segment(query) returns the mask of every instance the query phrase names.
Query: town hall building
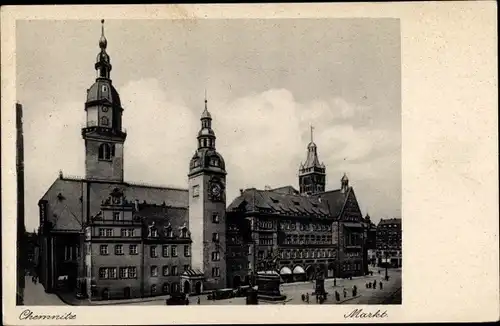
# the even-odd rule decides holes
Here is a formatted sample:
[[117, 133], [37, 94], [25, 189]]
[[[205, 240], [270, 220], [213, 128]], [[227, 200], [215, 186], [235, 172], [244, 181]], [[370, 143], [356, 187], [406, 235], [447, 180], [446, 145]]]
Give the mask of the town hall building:
[[66, 177], [62, 172], [39, 201], [40, 227], [40, 281], [47, 292], [73, 291], [80, 297], [106, 299], [143, 297], [176, 293], [198, 294], [208, 291], [249, 284], [255, 272], [272, 268], [280, 274], [283, 282], [301, 281], [322, 275], [326, 277], [343, 277], [364, 275], [367, 271], [365, 221], [361, 214], [354, 191], [346, 175], [342, 177], [339, 190], [326, 191], [326, 167], [319, 162], [317, 148], [311, 136], [306, 161], [299, 168], [299, 191], [290, 186], [273, 189], [245, 189], [227, 207], [225, 161], [216, 148], [216, 137], [206, 99], [192, 159], [188, 162], [187, 189], [172, 188], [130, 183], [124, 180], [124, 148], [128, 134], [122, 127], [123, 106], [111, 78], [112, 67], [103, 28], [95, 65], [97, 77], [93, 85], [87, 90], [85, 108], [87, 121], [81, 132], [85, 147], [85, 178]]

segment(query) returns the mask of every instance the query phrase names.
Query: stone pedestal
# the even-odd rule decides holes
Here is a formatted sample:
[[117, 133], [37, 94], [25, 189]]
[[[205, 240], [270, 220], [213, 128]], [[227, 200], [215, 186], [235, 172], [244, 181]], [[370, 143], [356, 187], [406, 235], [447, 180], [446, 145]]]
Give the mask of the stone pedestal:
[[258, 298], [266, 300], [275, 301], [285, 300], [286, 296], [281, 294], [279, 286], [280, 286], [280, 277], [278, 273], [274, 272], [259, 272], [256, 277], [256, 281], [258, 288]]
[[316, 279], [315, 284], [315, 290], [313, 293], [313, 295], [324, 295], [328, 293], [325, 290], [325, 279], [322, 277], [320, 277]]

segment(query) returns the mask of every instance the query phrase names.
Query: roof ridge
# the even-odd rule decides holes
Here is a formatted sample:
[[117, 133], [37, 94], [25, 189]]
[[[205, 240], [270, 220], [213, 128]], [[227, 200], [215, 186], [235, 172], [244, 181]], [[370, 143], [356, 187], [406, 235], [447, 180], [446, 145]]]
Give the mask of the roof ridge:
[[188, 189], [187, 188], [183, 188], [165, 185], [155, 185], [143, 182], [124, 182], [124, 184], [131, 186], [145, 187], [150, 188], [164, 189], [173, 190], [184, 191], [188, 191]]
[[[95, 180], [96, 181], [102, 183], [116, 184], [120, 184], [130, 186], [143, 187], [161, 189], [173, 190], [184, 191], [188, 191], [188, 189], [174, 186], [164, 185], [159, 185], [151, 184], [144, 182], [129, 182], [125, 181], [123, 182], [109, 181], [101, 180]], [[63, 178], [56, 178], [56, 180], [61, 179], [59, 180], [68, 181], [88, 181], [90, 182], [95, 181], [94, 180], [88, 179], [82, 177], [74, 176], [63, 176]]]

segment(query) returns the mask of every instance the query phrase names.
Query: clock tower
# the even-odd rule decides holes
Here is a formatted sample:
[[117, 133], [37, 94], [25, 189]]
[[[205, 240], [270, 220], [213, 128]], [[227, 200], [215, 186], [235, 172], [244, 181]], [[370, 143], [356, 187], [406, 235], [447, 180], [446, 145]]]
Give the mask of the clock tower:
[[197, 148], [190, 162], [188, 178], [189, 192], [189, 224], [192, 240], [192, 251], [191, 264], [193, 269], [203, 271], [205, 279], [204, 290], [225, 288], [227, 284], [226, 279], [225, 221], [226, 203], [226, 176], [225, 163], [222, 156], [216, 150], [216, 137], [211, 125], [212, 119], [207, 107], [207, 102], [205, 98], [205, 107], [201, 117], [201, 127], [197, 137]]
[[[85, 159], [86, 179], [108, 181], [123, 182], [124, 171], [123, 166], [123, 148], [127, 133], [122, 130], [122, 116], [123, 110], [118, 92], [115, 89], [110, 78], [110, 72], [112, 68], [109, 56], [106, 51], [107, 45], [107, 41], [104, 35], [104, 25], [102, 27], [102, 33], [99, 43], [100, 51], [97, 56], [95, 66], [97, 73], [97, 77], [95, 82], [87, 91], [87, 99], [85, 103], [85, 108], [87, 119], [85, 127], [82, 130], [82, 136], [85, 142]], [[104, 19], [100, 22], [104, 24]]]

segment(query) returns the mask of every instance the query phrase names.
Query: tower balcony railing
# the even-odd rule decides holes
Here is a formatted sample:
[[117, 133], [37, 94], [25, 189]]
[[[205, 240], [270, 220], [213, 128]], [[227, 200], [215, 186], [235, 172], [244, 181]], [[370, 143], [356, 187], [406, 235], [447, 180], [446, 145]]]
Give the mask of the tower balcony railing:
[[98, 129], [98, 131], [103, 132], [101, 131], [108, 132], [113, 135], [126, 136], [127, 134], [127, 129], [125, 128], [121, 128], [121, 130], [117, 130], [113, 128], [110, 126], [103, 126], [99, 125], [97, 121], [89, 121], [86, 123], [81, 125], [82, 133], [82, 134], [86, 132], [91, 131], [91, 129]]

